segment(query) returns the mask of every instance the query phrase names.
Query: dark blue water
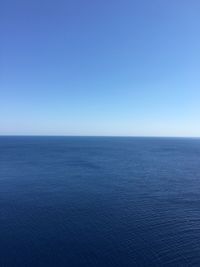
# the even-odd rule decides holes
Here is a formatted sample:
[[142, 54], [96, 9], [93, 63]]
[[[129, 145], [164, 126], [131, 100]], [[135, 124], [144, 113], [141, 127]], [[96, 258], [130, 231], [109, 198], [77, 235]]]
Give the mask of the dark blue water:
[[129, 138], [59, 137], [0, 137], [0, 266], [81, 266], [85, 267], [174, 266], [200, 266], [200, 139]]

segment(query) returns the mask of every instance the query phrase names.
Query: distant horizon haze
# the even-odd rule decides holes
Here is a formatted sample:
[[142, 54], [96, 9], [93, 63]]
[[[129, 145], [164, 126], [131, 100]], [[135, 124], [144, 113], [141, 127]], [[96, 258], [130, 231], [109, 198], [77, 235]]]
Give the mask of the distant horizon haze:
[[47, 134], [49, 135], [39, 134], [35, 135], [31, 134], [0, 134], [0, 137], [67, 137], [71, 138], [72, 137], [77, 138], [81, 137], [90, 138], [94, 137], [95, 138], [115, 138], [153, 138], [161, 138], [165, 139], [167, 138], [171, 139], [176, 138], [180, 139], [182, 138], [195, 139], [199, 139], [200, 137], [200, 136], [170, 136], [172, 135], [167, 136], [161, 135], [155, 136], [157, 135], [123, 135], [65, 135], [59, 134], [61, 135], [57, 135]]

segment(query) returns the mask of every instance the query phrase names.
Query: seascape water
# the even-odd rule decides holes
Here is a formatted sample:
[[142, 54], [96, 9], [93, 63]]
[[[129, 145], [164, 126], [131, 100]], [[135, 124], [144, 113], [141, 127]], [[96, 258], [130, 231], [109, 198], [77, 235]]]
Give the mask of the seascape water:
[[200, 139], [180, 138], [97, 137], [2, 137], [0, 139], [0, 266], [47, 266], [88, 267], [177, 266], [200, 266]]

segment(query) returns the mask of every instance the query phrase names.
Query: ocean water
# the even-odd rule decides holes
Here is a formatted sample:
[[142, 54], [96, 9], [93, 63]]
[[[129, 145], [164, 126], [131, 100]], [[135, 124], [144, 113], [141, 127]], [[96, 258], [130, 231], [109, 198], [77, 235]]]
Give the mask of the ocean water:
[[0, 266], [48, 266], [87, 267], [180, 266], [200, 266], [200, 139], [168, 138], [71, 137], [0, 137]]

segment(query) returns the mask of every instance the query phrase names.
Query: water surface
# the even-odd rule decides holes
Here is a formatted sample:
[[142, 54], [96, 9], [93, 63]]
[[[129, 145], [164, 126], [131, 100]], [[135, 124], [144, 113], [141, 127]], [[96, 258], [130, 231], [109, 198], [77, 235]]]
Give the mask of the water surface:
[[78, 137], [0, 137], [0, 266], [51, 266], [84, 267], [175, 266], [200, 266], [200, 139], [156, 138]]

